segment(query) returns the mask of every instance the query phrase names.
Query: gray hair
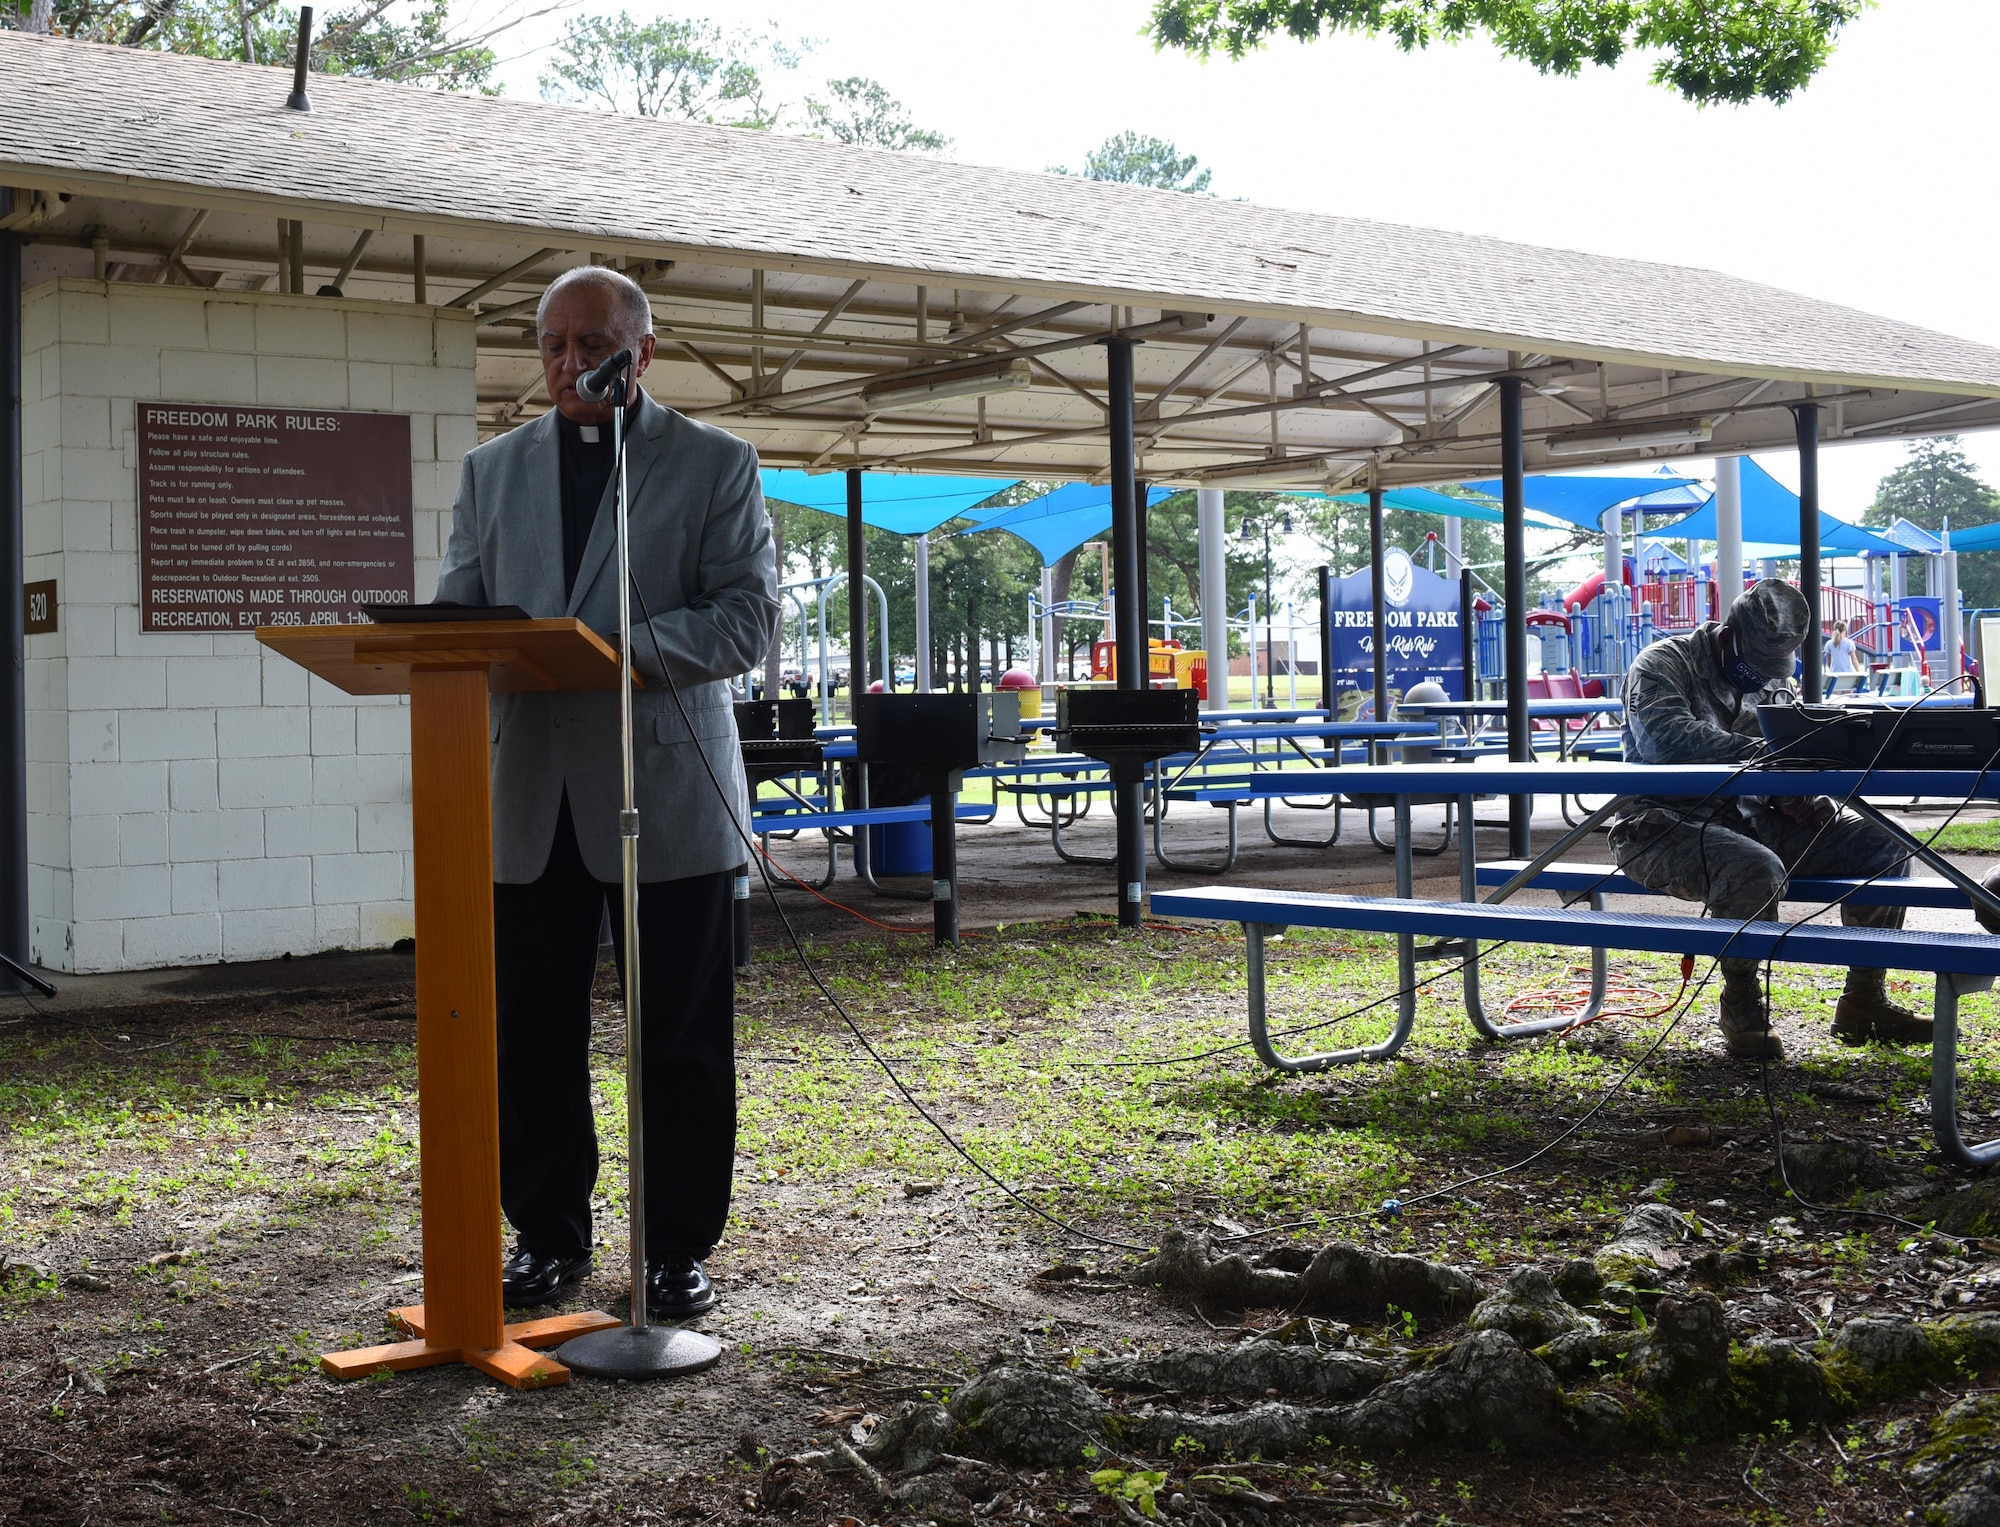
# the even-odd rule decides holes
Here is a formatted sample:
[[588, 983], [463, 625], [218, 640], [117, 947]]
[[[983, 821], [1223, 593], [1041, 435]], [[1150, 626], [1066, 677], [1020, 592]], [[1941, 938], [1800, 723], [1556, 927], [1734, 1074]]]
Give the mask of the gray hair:
[[611, 293], [614, 303], [613, 314], [614, 336], [622, 346], [635, 348], [653, 330], [653, 316], [649, 299], [640, 286], [628, 276], [604, 266], [584, 265], [564, 271], [545, 289], [536, 310], [536, 331], [541, 332], [543, 316], [550, 301], [561, 292], [576, 286], [593, 286]]

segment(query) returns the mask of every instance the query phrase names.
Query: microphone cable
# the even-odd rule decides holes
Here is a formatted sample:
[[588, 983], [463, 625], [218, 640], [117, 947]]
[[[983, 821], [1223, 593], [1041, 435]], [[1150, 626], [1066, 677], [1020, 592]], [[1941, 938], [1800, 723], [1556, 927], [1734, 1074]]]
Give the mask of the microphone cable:
[[[1532, 1164], [1569, 1139], [1601, 1112], [1652, 1058], [1690, 1010], [1694, 1001], [1713, 978], [1728, 950], [1727, 944], [1711, 961], [1700, 979], [1689, 988], [1687, 976], [1683, 980], [1684, 999], [1671, 1005], [1679, 1008], [1645, 1050], [1600, 1096], [1590, 1109], [1555, 1136], [1526, 1156], [1504, 1166], [1462, 1178], [1454, 1182], [1409, 1198], [1390, 1199], [1374, 1210], [1354, 1210], [1323, 1216], [1323, 1220], [1334, 1221], [1377, 1218], [1385, 1214], [1398, 1215], [1407, 1207], [1459, 1194], [1466, 1189], [1514, 1172]], [[1761, 755], [1745, 761], [1722, 782], [1691, 806], [1675, 811], [1682, 820], [1668, 825], [1652, 842], [1656, 842], [1675, 826], [1685, 825], [1687, 816], [1717, 796], [1731, 783], [1753, 768], [1767, 765], [1768, 759]], [[1767, 1058], [1760, 1061], [1765, 1097], [1774, 1124], [1774, 1139], [1780, 1172], [1788, 1193], [1808, 1210], [1821, 1208], [1798, 1195], [1791, 1185], [1785, 1169], [1781, 1134], [1776, 1131], [1775, 1105], [1769, 1093], [1769, 1067]], [[1322, 1220], [1290, 1222], [1224, 1238], [1217, 1244], [1231, 1244], [1289, 1230], [1316, 1228]], [[1805, 852], [1809, 852], [1824, 832], [1838, 817], [1838, 812], [1859, 796], [1868, 778], [1879, 766], [1872, 762], [1864, 769], [1833, 818], [1822, 824]], [[2000, 761], [2000, 751], [1996, 753], [1975, 778], [1968, 792], [1946, 819], [1945, 826], [1970, 804], [1986, 774]], [[1856, 886], [1809, 912], [1786, 929], [1786, 934], [1810, 919], [1839, 904], [1861, 887]], [[1881, 1217], [1921, 1230], [1927, 1229], [1911, 1221], [1884, 1211], [1842, 1210], [1825, 1210], [1831, 1212]], [[1845, 721], [1845, 716], [1829, 719], [1798, 739], [1803, 741]], [[1877, 754], [1878, 758], [1907, 719], [1906, 714], [1895, 723]], [[1754, 916], [1742, 920], [1730, 937], [1730, 943], [1758, 919]], [[1767, 1012], [1769, 1005], [1768, 987], [1770, 961], [1766, 959], [1765, 968]], [[1954, 681], [1947, 681], [1921, 698], [1927, 698]], [[1614, 865], [1597, 884], [1618, 872]], [[1861, 884], [1871, 883], [1885, 871], [1879, 871]], [[1501, 941], [1493, 946], [1497, 950], [1512, 941]], [[1906, 862], [1912, 856], [1906, 852], [1901, 862]]]
[[[630, 579], [655, 656], [671, 696], [712, 787], [744, 843], [751, 862], [756, 863], [771, 906], [776, 911], [796, 959], [822, 997], [908, 1105], [960, 1159], [1017, 1206], [1064, 1233], [1100, 1245], [1143, 1254], [1154, 1248], [1084, 1229], [1035, 1204], [980, 1161], [916, 1096], [886, 1057], [875, 1046], [818, 972], [805, 950], [779, 896], [767, 856], [759, 853], [746, 824], [737, 821], [733, 797], [724, 789], [694, 728], [664, 652], [637, 577]], [[622, 638], [630, 643], [629, 631]]]

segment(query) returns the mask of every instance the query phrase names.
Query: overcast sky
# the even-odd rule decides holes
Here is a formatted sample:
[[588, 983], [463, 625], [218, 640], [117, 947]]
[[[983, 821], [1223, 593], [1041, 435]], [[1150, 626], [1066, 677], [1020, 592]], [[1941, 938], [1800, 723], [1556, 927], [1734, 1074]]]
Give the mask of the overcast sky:
[[[769, 0], [749, 5], [633, 3], [633, 14], [707, 15], [732, 26], [750, 19], [821, 43], [791, 88], [801, 93], [817, 78], [867, 74], [904, 101], [919, 124], [951, 135], [955, 159], [1027, 169], [1080, 164], [1086, 150], [1126, 128], [1169, 138], [1213, 168], [1217, 193], [1267, 204], [1486, 234], [1546, 245], [1712, 268], [2000, 345], [2000, 283], [1994, 275], [1993, 61], [2000, 56], [2000, 5], [1991, 0], [1888, 0], [1848, 28], [1828, 69], [1789, 105], [1695, 108], [1648, 81], [1645, 63], [1551, 79], [1478, 43], [1404, 56], [1389, 42], [1345, 38], [1274, 46], [1238, 64], [1157, 53], [1139, 34], [1149, 8], [1140, 0], [1014, 0], [1004, 5], [939, 5], [933, 0]], [[1825, 507], [1854, 519], [1903, 447], [1885, 444], [1831, 447], [1822, 454]], [[1987, 479], [2000, 484], [2000, 431], [1966, 440]], [[535, 94], [535, 57], [508, 66], [509, 94]], [[1790, 457], [1759, 457], [1782, 481], [1797, 483]]]

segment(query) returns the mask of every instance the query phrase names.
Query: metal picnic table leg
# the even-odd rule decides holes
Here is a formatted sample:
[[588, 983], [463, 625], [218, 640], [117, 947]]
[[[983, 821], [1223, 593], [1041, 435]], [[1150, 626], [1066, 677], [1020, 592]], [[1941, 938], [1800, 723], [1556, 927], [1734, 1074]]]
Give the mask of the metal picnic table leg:
[[1936, 976], [1931, 1077], [1931, 1107], [1934, 1135], [1941, 1152], [1956, 1165], [1980, 1170], [2000, 1159], [2000, 1140], [1970, 1145], [1961, 1134], [1956, 1108], [1957, 1079], [1958, 999], [1966, 992], [1990, 989], [1995, 984], [1992, 976], [1962, 975], [1941, 972]]
[[1967, 895], [1975, 908], [1982, 906], [2000, 917], [2000, 898], [1952, 864], [1927, 844], [1917, 839], [1900, 825], [1865, 801], [1857, 797], [1848, 803], [1854, 811], [1910, 848], [1914, 857], [1921, 859]]
[[[826, 838], [828, 861], [826, 875], [815, 881], [798, 880], [800, 884], [819, 891], [832, 884], [837, 876], [837, 842], [831, 829], [823, 829]], [[776, 862], [769, 854], [770, 831], [756, 831], [760, 851], [768, 863], [775, 867]], [[770, 883], [782, 890], [785, 880], [782, 875]], [[794, 824], [779, 831], [798, 831], [798, 824]]]
[[1159, 779], [1156, 771], [1152, 830], [1154, 855], [1163, 867], [1207, 874], [1223, 874], [1233, 867], [1239, 855], [1239, 833], [1236, 802], [1226, 802], [1228, 820], [1227, 854], [1223, 862], [1215, 867], [1171, 860], [1163, 845], [1163, 824], [1168, 804], [1165, 790], [1159, 788]]
[[[1453, 829], [1451, 808], [1447, 804], [1445, 812], [1444, 834], [1438, 845], [1422, 849], [1411, 848], [1413, 852], [1429, 858], [1441, 855], [1449, 848], [1453, 835]], [[1386, 844], [1381, 841], [1376, 826], [1375, 818], [1377, 807], [1370, 806], [1367, 810], [1369, 836], [1374, 845], [1383, 852], [1396, 852], [1396, 843]], [[1398, 841], [1403, 841], [1405, 836], [1399, 828]]]
[[[859, 873], [872, 893], [885, 898], [909, 901], [931, 902], [934, 898], [934, 890], [930, 884], [919, 890], [906, 890], [882, 886], [877, 880], [872, 855], [862, 851], [863, 837], [868, 830], [867, 826], [858, 824], [852, 830], [856, 850], [854, 856]], [[937, 797], [929, 797], [935, 813]], [[955, 795], [946, 799], [955, 806]], [[955, 810], [950, 819], [955, 829]]]
[[[1058, 815], [1052, 815], [1049, 827], [1052, 846], [1059, 859], [1066, 863], [1101, 867], [1115, 865], [1118, 861], [1116, 854], [1108, 856], [1095, 856], [1071, 853], [1064, 848], [1061, 837], [1063, 824]], [[1084, 813], [1080, 811], [1071, 816], [1072, 823]]]
[[1284, 925], [1245, 923], [1249, 1036], [1253, 1048], [1263, 1062], [1277, 1071], [1292, 1073], [1314, 1072], [1354, 1063], [1391, 1058], [1405, 1043], [1413, 1028], [1416, 1012], [1411, 939], [1406, 935], [1399, 937], [1399, 989], [1397, 1021], [1391, 1034], [1377, 1044], [1292, 1058], [1280, 1054], [1273, 1046], [1268, 1029], [1266, 999], [1265, 935], [1282, 931]]
[[[1596, 1017], [1603, 1007], [1608, 987], [1608, 964], [1604, 948], [1591, 950], [1591, 985], [1588, 1005], [1579, 1015], [1496, 1024], [1484, 1013], [1480, 990], [1477, 940], [1466, 940], [1465, 944], [1464, 1001], [1468, 1017], [1480, 1035], [1494, 1041], [1521, 1038], [1571, 1027]], [[1616, 804], [1615, 800], [1590, 813], [1582, 822], [1537, 856], [1485, 899], [1490, 905], [1504, 901], [1606, 818]], [[1476, 901], [1476, 852], [1473, 833], [1467, 828], [1461, 839], [1461, 900]], [[1470, 795], [1460, 797], [1461, 814], [1468, 825], [1472, 820], [1474, 803]], [[1592, 891], [1588, 899], [1593, 910], [1603, 910], [1603, 893]]]
[[[1333, 846], [1339, 841], [1343, 825], [1342, 808], [1339, 797], [1334, 797], [1329, 803], [1334, 813], [1334, 831], [1328, 838], [1321, 840], [1295, 839], [1280, 835], [1275, 830], [1272, 818], [1272, 808], [1280, 798], [1267, 797], [1263, 803], [1264, 825], [1267, 837], [1274, 845], [1293, 846], [1318, 849]], [[1283, 802], [1294, 809], [1326, 809], [1326, 805], [1297, 807], [1288, 799]]]

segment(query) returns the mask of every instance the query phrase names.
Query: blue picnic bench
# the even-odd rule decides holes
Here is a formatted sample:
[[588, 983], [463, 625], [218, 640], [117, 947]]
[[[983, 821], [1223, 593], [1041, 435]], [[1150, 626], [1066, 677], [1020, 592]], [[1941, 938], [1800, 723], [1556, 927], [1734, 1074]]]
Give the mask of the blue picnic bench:
[[[1479, 1009], [1478, 941], [1498, 940], [1591, 949], [1595, 1005], [1602, 1000], [1606, 948], [1927, 971], [1935, 976], [1931, 1103], [1934, 1132], [1941, 1151], [1961, 1166], [1982, 1167], [2000, 1159], [2000, 1140], [1971, 1145], [1963, 1137], [1957, 1119], [1958, 1000], [1965, 992], [1989, 989], [2000, 974], [2000, 938], [1980, 935], [1607, 912], [1601, 898], [1634, 885], [1613, 867], [1566, 863], [1559, 856], [1608, 816], [1618, 798], [1635, 795], [1706, 799], [1741, 795], [1830, 796], [1846, 800], [1939, 872], [1939, 879], [1799, 880], [1795, 893], [1815, 900], [1934, 906], [1999, 904], [1969, 877], [1867, 802], [1860, 790], [1885, 798], [2000, 798], [2000, 777], [1942, 770], [1745, 769], [1724, 765], [1662, 766], [1573, 762], [1556, 764], [1400, 765], [1347, 771], [1359, 797], [1393, 801], [1397, 816], [1396, 897], [1356, 897], [1307, 892], [1213, 886], [1153, 895], [1154, 915], [1239, 922], [1248, 947], [1250, 1038], [1262, 1061], [1280, 1071], [1311, 1071], [1394, 1056], [1408, 1039], [1415, 1020], [1419, 958], [1461, 957], [1468, 1015], [1482, 1036], [1501, 1041], [1571, 1027], [1583, 1017], [1544, 1018], [1496, 1026]], [[1376, 1043], [1305, 1056], [1285, 1056], [1273, 1046], [1265, 1013], [1264, 937], [1292, 925], [1395, 935], [1398, 953], [1397, 1016], [1389, 1036]], [[1474, 795], [1586, 792], [1613, 798], [1533, 859], [1480, 867], [1470, 833], [1461, 836], [1461, 895], [1456, 902], [1415, 901], [1408, 833], [1410, 802], [1451, 792], [1456, 785], [1467, 821]], [[1530, 885], [1590, 903], [1588, 907], [1509, 905], [1506, 897]], [[1489, 901], [1476, 900], [1479, 884], [1497, 881]]]

